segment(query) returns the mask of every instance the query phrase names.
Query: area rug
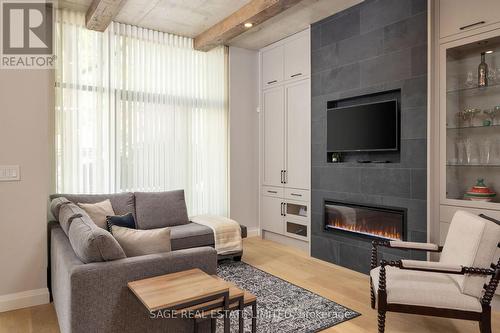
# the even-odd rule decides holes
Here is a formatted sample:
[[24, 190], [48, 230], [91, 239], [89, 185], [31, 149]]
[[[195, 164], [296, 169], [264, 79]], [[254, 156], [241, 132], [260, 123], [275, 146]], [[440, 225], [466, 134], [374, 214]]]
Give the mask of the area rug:
[[[257, 333], [274, 333], [297, 332], [306, 333], [317, 332], [361, 315], [354, 311], [309, 291], [256, 268], [243, 262], [230, 262], [220, 262], [218, 269], [218, 276], [257, 296]], [[251, 332], [251, 306], [245, 309], [245, 332]], [[237, 314], [231, 314], [231, 332], [237, 332], [238, 327]], [[222, 328], [218, 327], [217, 331], [220, 332]]]

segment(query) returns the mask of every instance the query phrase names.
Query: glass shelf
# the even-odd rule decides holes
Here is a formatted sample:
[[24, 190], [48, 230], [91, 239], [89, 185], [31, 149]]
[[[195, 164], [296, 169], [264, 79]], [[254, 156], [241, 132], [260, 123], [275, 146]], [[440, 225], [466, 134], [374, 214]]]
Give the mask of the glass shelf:
[[483, 128], [481, 129], [491, 128], [495, 128], [500, 129], [500, 124], [493, 124], [495, 125], [490, 125], [486, 126], [482, 125], [470, 126], [452, 127], [447, 127], [447, 130], [463, 130], [476, 129]]
[[492, 84], [484, 87], [476, 87], [478, 86], [463, 88], [449, 90], [448, 89], [447, 94], [453, 94], [470, 92], [475, 93], [485, 93], [500, 88], [500, 82]]
[[446, 166], [449, 167], [477, 167], [481, 168], [486, 167], [500, 168], [500, 164], [463, 164], [451, 163], [447, 163]]

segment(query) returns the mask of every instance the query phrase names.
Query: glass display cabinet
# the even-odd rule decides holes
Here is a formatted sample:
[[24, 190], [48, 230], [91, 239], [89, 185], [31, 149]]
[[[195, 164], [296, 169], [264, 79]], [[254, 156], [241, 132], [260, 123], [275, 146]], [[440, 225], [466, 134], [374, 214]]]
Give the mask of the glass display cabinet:
[[500, 192], [500, 37], [490, 37], [483, 34], [482, 39], [468, 38], [441, 45], [440, 55], [441, 59], [440, 84], [440, 120], [441, 152], [447, 152], [441, 155], [441, 203], [472, 207], [500, 209], [500, 195], [495, 195], [495, 192]]

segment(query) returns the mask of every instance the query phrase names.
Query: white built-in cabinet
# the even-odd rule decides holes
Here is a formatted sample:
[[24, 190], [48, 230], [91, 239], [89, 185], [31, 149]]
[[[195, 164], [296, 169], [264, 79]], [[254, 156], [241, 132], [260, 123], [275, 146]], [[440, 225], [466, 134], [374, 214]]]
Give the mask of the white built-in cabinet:
[[[431, 170], [430, 195], [430, 221], [431, 239], [444, 244], [453, 215], [458, 210], [465, 210], [475, 214], [485, 214], [498, 219], [500, 214], [500, 115], [491, 121], [485, 112], [500, 104], [500, 34], [500, 0], [469, 1], [465, 0], [437, 0], [433, 5], [432, 9], [436, 15], [433, 24], [434, 50], [431, 54], [431, 102], [429, 115], [431, 127], [429, 131], [432, 150]], [[498, 193], [492, 202], [468, 201], [465, 193], [476, 183], [477, 179], [483, 179], [487, 185]], [[487, 51], [493, 51], [485, 56], [490, 69], [488, 87], [477, 87], [477, 69], [480, 62], [480, 54]], [[465, 109], [481, 110], [466, 120], [463, 115]]]
[[264, 236], [269, 233], [290, 239], [296, 242], [308, 242], [310, 235], [310, 194], [311, 132], [310, 33], [308, 29], [269, 46], [261, 50], [261, 151], [261, 204], [260, 225]]

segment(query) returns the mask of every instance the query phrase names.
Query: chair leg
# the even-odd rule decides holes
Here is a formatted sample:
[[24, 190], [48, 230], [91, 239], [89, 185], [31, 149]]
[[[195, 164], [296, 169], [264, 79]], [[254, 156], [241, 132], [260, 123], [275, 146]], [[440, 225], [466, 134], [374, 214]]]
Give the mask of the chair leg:
[[371, 276], [370, 279], [370, 290], [371, 304], [371, 308], [374, 309], [375, 309], [375, 305], [376, 299], [375, 295], [372, 281]]
[[492, 333], [491, 326], [491, 312], [487, 313], [484, 313], [483, 311], [482, 317], [479, 323], [480, 329], [480, 333]]
[[386, 312], [384, 311], [380, 311], [379, 309], [378, 314], [378, 333], [384, 333], [385, 331], [385, 326]]

